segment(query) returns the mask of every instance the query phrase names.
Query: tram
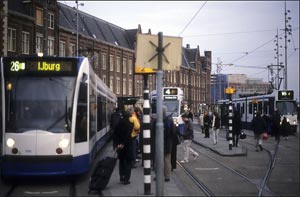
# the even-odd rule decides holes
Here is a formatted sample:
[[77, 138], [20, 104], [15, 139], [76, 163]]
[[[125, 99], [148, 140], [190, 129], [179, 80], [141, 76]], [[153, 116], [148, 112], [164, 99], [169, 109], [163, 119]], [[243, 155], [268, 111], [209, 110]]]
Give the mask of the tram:
[[[183, 103], [184, 95], [182, 89], [178, 87], [163, 87], [162, 90], [163, 101], [163, 105], [167, 107], [167, 115], [171, 117], [172, 117], [173, 120], [175, 125], [179, 128], [179, 131], [181, 131], [184, 125], [183, 120], [182, 122], [181, 114], [184, 113], [184, 107]], [[157, 92], [157, 90], [154, 90], [150, 92], [150, 96], [151, 112], [152, 114], [156, 114]]]
[[88, 171], [99, 150], [105, 145], [106, 141], [110, 139], [109, 122], [109, 118], [116, 105], [117, 99], [115, 95], [94, 72], [87, 58], [79, 57], [40, 57], [1, 57], [1, 80], [2, 104], [2, 161], [1, 172], [2, 178], [17, 176], [44, 176], [67, 175], [75, 175], [84, 173]]
[[[279, 111], [281, 117], [281, 121], [285, 116], [290, 124], [290, 129], [291, 133], [295, 133], [297, 129], [297, 106], [296, 101], [294, 98], [294, 90], [279, 90], [275, 91], [271, 94], [255, 96], [251, 96], [247, 97], [232, 99], [233, 108], [241, 114], [241, 118], [242, 124], [245, 129], [251, 129], [251, 122], [257, 110], [258, 110], [263, 114], [261, 115], [266, 115], [270, 118], [274, 113], [275, 108]], [[229, 100], [227, 99], [225, 100], [219, 100], [217, 103], [219, 109], [221, 113], [221, 120], [228, 112], [228, 108]]]

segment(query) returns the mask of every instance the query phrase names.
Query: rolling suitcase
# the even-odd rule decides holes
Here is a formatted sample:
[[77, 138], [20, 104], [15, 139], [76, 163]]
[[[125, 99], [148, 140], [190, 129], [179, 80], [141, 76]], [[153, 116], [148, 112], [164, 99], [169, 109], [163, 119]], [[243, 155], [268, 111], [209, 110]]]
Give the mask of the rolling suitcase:
[[113, 172], [115, 166], [117, 162], [117, 157], [110, 157], [108, 156], [104, 158], [97, 163], [95, 168], [92, 174], [89, 185], [89, 193], [92, 191], [97, 191], [98, 193], [104, 189], [107, 185]]

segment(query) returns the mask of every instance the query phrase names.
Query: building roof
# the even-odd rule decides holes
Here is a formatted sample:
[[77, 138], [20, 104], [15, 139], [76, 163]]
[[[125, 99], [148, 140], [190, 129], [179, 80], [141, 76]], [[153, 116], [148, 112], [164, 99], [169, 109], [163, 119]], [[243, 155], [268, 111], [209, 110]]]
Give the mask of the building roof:
[[194, 49], [182, 47], [182, 66], [186, 68], [189, 68], [196, 69], [195, 65], [197, 50], [196, 48]]
[[[120, 27], [98, 18], [94, 16], [88, 14], [79, 10], [78, 11], [78, 33], [91, 38], [101, 41], [107, 42], [111, 44], [115, 45], [134, 50], [134, 45], [133, 45], [135, 38], [136, 32], [137, 34], [138, 29], [126, 30]], [[59, 19], [59, 27], [63, 28], [73, 32], [77, 32], [76, 23], [76, 14], [77, 10], [64, 4], [58, 2], [60, 16]]]

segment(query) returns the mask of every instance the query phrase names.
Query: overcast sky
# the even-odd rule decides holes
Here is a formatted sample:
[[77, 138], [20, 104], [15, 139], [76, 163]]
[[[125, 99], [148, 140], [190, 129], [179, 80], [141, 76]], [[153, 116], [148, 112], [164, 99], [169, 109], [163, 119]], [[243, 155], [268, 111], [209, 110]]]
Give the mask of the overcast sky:
[[[212, 73], [235, 74], [245, 74], [250, 78], [259, 78], [265, 81], [269, 81], [267, 66], [273, 64], [277, 64], [276, 55], [274, 50], [276, 47], [274, 40], [278, 29], [278, 33], [283, 39], [279, 40], [280, 52], [279, 62], [285, 63], [284, 40], [284, 20], [285, 5], [284, 1], [147, 1], [140, 2], [136, 1], [78, 1], [84, 6], [79, 6], [80, 10], [116, 25], [125, 29], [136, 29], [140, 23], [143, 33], [147, 33], [149, 28], [154, 35], [161, 31], [166, 36], [178, 36], [183, 38], [183, 46], [190, 44], [191, 48], [200, 47], [200, 55], [204, 57], [204, 51], [212, 51], [212, 60], [213, 64]], [[291, 11], [286, 15], [291, 18], [287, 24], [291, 24], [292, 34], [287, 37], [290, 41], [287, 45], [288, 88], [294, 90], [299, 102], [299, 1], [286, 1], [286, 8]], [[75, 1], [59, 1], [72, 7], [76, 6]], [[216, 63], [221, 61], [224, 65], [218, 73], [216, 68]], [[233, 66], [228, 66], [228, 64], [233, 64]]]

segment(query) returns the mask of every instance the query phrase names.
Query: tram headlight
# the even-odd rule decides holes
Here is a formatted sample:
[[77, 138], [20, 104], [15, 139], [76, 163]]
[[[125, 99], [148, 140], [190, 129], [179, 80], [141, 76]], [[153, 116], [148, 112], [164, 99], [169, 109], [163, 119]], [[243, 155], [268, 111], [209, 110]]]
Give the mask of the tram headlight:
[[10, 148], [12, 148], [15, 144], [15, 140], [11, 138], [8, 138], [6, 142], [6, 145]]
[[62, 139], [61, 141], [60, 139], [59, 146], [59, 147], [63, 149], [64, 148], [68, 147], [69, 143], [69, 140], [67, 139]]

